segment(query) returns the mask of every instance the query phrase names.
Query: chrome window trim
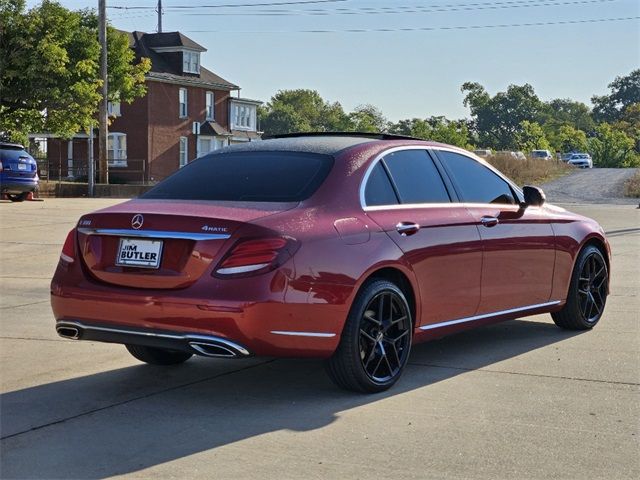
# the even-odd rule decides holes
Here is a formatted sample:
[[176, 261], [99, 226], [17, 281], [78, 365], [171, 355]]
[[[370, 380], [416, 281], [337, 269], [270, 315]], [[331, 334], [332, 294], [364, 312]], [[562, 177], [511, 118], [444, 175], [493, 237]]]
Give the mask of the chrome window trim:
[[[378, 154], [367, 168], [360, 185], [359, 194], [361, 208], [365, 211], [405, 208], [439, 208], [453, 206], [459, 207], [464, 205], [475, 206], [484, 206], [488, 205], [495, 208], [497, 204], [467, 203], [460, 201], [453, 201], [446, 203], [395, 204], [391, 205], [385, 205], [367, 206], [365, 199], [365, 191], [367, 183], [374, 167], [387, 155], [398, 151], [411, 150], [424, 150], [430, 152], [446, 151], [459, 154], [467, 157], [482, 164], [506, 182], [512, 188], [521, 195], [523, 195], [522, 190], [497, 169], [481, 158], [470, 152], [453, 148], [426, 145], [422, 146], [410, 145], [405, 146], [393, 147]], [[506, 204], [504, 206], [512, 206]]]
[[479, 315], [459, 319], [421, 326], [419, 329], [424, 331], [458, 324], [470, 322], [513, 313], [523, 312], [536, 309], [560, 304], [560, 300], [526, 306]]
[[310, 337], [314, 337], [329, 338], [337, 336], [335, 333], [311, 332], [293, 331], [271, 331], [270, 333], [277, 335], [294, 336]]
[[168, 239], [166, 238], [193, 240], [197, 241], [204, 240], [224, 240], [230, 238], [231, 234], [218, 234], [187, 232], [148, 230], [118, 229], [92, 228], [78, 228], [78, 232], [87, 235], [100, 235], [126, 237]]
[[[480, 207], [484, 208], [503, 209], [509, 207], [516, 211], [521, 207], [519, 205], [511, 204], [472, 203], [460, 202], [452, 202], [450, 203], [436, 203], [414, 204], [401, 204], [391, 205], [371, 206], [367, 206], [362, 209], [366, 211], [396, 210], [409, 209], [438, 208], [457, 208], [461, 207], [474, 208]], [[544, 207], [534, 206], [530, 206], [526, 209], [539, 209]]]

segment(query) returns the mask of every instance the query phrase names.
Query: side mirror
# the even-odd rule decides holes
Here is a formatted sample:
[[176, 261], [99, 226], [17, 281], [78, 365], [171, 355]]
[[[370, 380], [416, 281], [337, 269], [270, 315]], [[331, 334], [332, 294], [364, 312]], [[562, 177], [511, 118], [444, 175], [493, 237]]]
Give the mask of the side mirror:
[[546, 199], [544, 192], [540, 188], [533, 186], [525, 185], [523, 188], [524, 199], [524, 203], [523, 207], [534, 206], [541, 206], [545, 203]]

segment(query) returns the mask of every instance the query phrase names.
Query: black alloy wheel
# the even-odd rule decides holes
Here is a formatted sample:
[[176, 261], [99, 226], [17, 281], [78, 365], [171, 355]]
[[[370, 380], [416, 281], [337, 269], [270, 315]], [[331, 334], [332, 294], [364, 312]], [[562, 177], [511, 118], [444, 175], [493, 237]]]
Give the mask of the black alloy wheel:
[[604, 311], [609, 288], [609, 275], [607, 263], [600, 250], [593, 245], [589, 245], [582, 250], [578, 256], [573, 272], [566, 303], [560, 311], [552, 313], [552, 317], [555, 323], [562, 328], [573, 330], [580, 330], [591, 329], [598, 323]]
[[607, 278], [608, 278], [606, 265], [601, 255], [593, 253], [587, 257], [578, 280], [578, 290], [580, 310], [584, 319], [590, 323], [595, 322], [603, 312], [606, 300], [607, 284]]
[[410, 317], [405, 301], [392, 291], [384, 291], [373, 298], [367, 306], [361, 320], [359, 344], [360, 356], [363, 368], [367, 374], [374, 382], [383, 383], [388, 381], [397, 375], [405, 364], [410, 348], [411, 331]]
[[366, 282], [356, 297], [346, 321], [338, 348], [326, 364], [328, 374], [337, 385], [345, 389], [360, 392], [381, 392], [391, 387], [400, 377], [407, 363], [411, 348], [413, 323], [410, 307], [402, 290], [395, 284], [386, 280], [375, 278]]

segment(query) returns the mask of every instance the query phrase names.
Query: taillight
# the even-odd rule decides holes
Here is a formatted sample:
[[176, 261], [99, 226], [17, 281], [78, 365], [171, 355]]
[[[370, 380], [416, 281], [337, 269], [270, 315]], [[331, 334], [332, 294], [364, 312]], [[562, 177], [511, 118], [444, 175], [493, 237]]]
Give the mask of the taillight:
[[272, 237], [274, 238], [251, 239], [238, 242], [232, 247], [230, 251], [220, 262], [214, 271], [213, 274], [220, 277], [253, 275], [273, 270], [287, 261], [295, 252], [298, 246], [296, 240], [280, 237]]
[[73, 263], [75, 258], [75, 235], [76, 231], [74, 227], [68, 234], [65, 241], [60, 255], [60, 259], [68, 263]]

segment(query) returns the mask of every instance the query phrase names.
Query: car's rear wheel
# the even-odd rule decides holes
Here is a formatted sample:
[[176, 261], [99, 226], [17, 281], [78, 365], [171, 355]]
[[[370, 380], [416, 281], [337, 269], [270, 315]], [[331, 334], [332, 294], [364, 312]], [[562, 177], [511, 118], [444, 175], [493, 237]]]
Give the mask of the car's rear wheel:
[[170, 365], [181, 364], [188, 360], [192, 355], [191, 353], [137, 345], [125, 345], [130, 354], [137, 359], [148, 364], [159, 365]]
[[22, 192], [24, 193], [16, 194], [7, 194], [7, 197], [10, 201], [15, 202], [22, 202], [26, 200], [28, 196], [28, 192]]
[[380, 279], [373, 279], [366, 284], [357, 295], [346, 322], [338, 348], [326, 364], [328, 374], [337, 385], [345, 389], [361, 392], [379, 392], [390, 388], [400, 377], [408, 360], [412, 338], [412, 324], [411, 311], [403, 292], [393, 283]]
[[553, 320], [559, 327], [572, 330], [583, 330], [593, 328], [599, 321], [603, 313], [607, 298], [609, 276], [606, 262], [600, 250], [591, 244], [581, 251], [575, 265], [565, 306], [559, 311], [552, 314]]

